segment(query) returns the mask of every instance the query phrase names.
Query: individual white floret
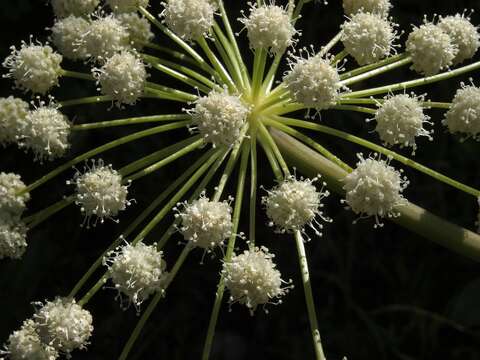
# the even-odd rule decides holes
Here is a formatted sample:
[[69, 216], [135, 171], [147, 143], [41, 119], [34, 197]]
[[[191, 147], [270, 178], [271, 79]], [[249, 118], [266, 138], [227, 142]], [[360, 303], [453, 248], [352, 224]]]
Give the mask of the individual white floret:
[[45, 304], [37, 303], [38, 309], [33, 317], [37, 331], [43, 343], [52, 346], [60, 352], [69, 355], [74, 349], [85, 349], [92, 334], [93, 328], [92, 324], [93, 320], [90, 312], [84, 309], [76, 303], [74, 299], [57, 297], [55, 300], [46, 302]]
[[214, 1], [206, 0], [169, 0], [162, 3], [165, 8], [162, 14], [164, 21], [169, 29], [185, 40], [195, 40], [202, 37], [207, 37], [214, 22], [214, 14], [216, 10], [216, 6]]
[[237, 142], [241, 140], [241, 131], [251, 110], [241, 100], [238, 96], [229, 95], [227, 91], [220, 92], [213, 89], [207, 96], [200, 97], [195, 103], [195, 107], [187, 111], [192, 117], [192, 121], [193, 125], [191, 129], [199, 131], [206, 141], [213, 144], [213, 146], [224, 146], [231, 147]]
[[[55, 348], [42, 342], [36, 330], [36, 325], [34, 321], [30, 319], [24, 321], [21, 328], [13, 332], [9, 337], [6, 346], [6, 350], [5, 352], [10, 360], [53, 360], [58, 359], [59, 355]], [[0, 350], [0, 355], [3, 353]]]
[[473, 57], [480, 46], [480, 35], [478, 31], [478, 27], [474, 26], [470, 21], [470, 18], [460, 14], [456, 14], [455, 16], [440, 17], [440, 21], [438, 22], [438, 26], [451, 37], [452, 41], [458, 48], [458, 52], [453, 61], [454, 65], [462, 62]]
[[402, 176], [401, 172], [389, 165], [389, 161], [377, 158], [377, 156], [364, 159], [362, 154], [358, 154], [359, 161], [355, 169], [344, 178], [344, 186], [343, 188], [346, 192], [346, 202], [352, 211], [364, 217], [374, 216], [376, 220], [374, 227], [383, 226], [379, 218], [399, 216], [396, 207], [406, 204], [406, 199], [401, 194], [408, 185], [407, 179]]
[[273, 55], [283, 51], [294, 43], [293, 37], [297, 34], [296, 30], [287, 11], [282, 7], [271, 4], [259, 6], [255, 5], [250, 5], [250, 13], [248, 17], [238, 19], [245, 25], [251, 49], [268, 49]]
[[25, 123], [25, 119], [29, 110], [29, 104], [21, 99], [10, 96], [7, 98], [0, 98], [0, 144], [5, 146], [16, 141], [19, 134]]
[[20, 259], [24, 253], [27, 246], [26, 238], [27, 228], [20, 219], [13, 218], [8, 215], [2, 214], [0, 217], [0, 259], [7, 258], [16, 259]]
[[452, 102], [451, 108], [448, 110], [442, 123], [448, 127], [449, 132], [454, 133], [461, 133], [466, 138], [473, 138], [480, 141], [480, 88], [472, 85], [467, 86], [462, 83], [461, 88], [458, 89]]
[[149, 6], [149, 0], [106, 0], [106, 2], [114, 12], [119, 13], [124, 13], [135, 12], [139, 6], [143, 7], [145, 8]]
[[353, 16], [342, 25], [343, 32], [341, 39], [346, 51], [353, 56], [359, 65], [365, 65], [377, 62], [382, 59], [390, 55], [394, 48], [393, 43], [398, 37], [393, 24], [387, 19], [375, 14], [360, 12]]
[[149, 246], [141, 242], [134, 245], [127, 244], [107, 254], [106, 258], [102, 262], [109, 267], [108, 274], [119, 293], [127, 296], [128, 300], [126, 304], [122, 303], [122, 307], [127, 307], [132, 303], [137, 308], [151, 295], [157, 291], [162, 291], [162, 287], [166, 278], [167, 274], [165, 270], [166, 264], [163, 259], [162, 252], [157, 250], [155, 244]]
[[53, 87], [58, 85], [58, 80], [62, 73], [61, 64], [62, 60], [62, 56], [54, 51], [50, 46], [46, 45], [22, 42], [20, 49], [18, 49], [14, 46], [11, 47], [11, 54], [3, 61], [3, 66], [9, 70], [9, 73], [3, 76], [13, 78], [17, 87], [23, 90], [41, 94], [45, 94]]
[[337, 69], [331, 65], [329, 61], [317, 55], [315, 56], [307, 56], [307, 58], [293, 56], [289, 63], [291, 70], [285, 75], [283, 79], [287, 88], [293, 96], [295, 100], [317, 110], [324, 110], [334, 105], [339, 95], [339, 91], [342, 87]]
[[406, 50], [412, 60], [412, 64], [411, 68], [417, 72], [428, 76], [436, 74], [440, 71], [447, 68], [452, 65], [454, 60], [458, 53], [458, 47], [453, 43], [452, 38], [437, 25], [430, 23], [426, 23], [418, 27], [414, 27], [414, 30], [410, 33], [406, 43]]
[[73, 60], [79, 60], [86, 59], [88, 55], [85, 42], [82, 40], [84, 35], [90, 30], [90, 22], [83, 18], [71, 15], [63, 19], [57, 20], [51, 29], [52, 35], [51, 34], [52, 41], [63, 56]]
[[105, 165], [101, 159], [96, 162], [92, 160], [91, 166], [85, 165], [86, 173], [77, 172], [72, 181], [68, 181], [67, 184], [74, 184], [76, 188], [75, 203], [81, 207], [81, 211], [86, 215], [85, 223], [89, 226], [89, 221], [92, 216], [96, 216], [103, 224], [104, 218], [112, 218], [118, 215], [119, 212], [125, 210], [126, 206], [130, 205], [130, 201], [127, 200], [128, 190], [128, 185], [123, 184], [121, 175], [109, 165]]
[[129, 34], [126, 27], [122, 25], [121, 21], [112, 15], [107, 16], [98, 16], [90, 25], [90, 30], [82, 36], [82, 40], [89, 56], [94, 58], [98, 61], [104, 61], [117, 53], [130, 48], [129, 39]]
[[392, 6], [390, 0], [343, 0], [343, 5], [344, 11], [346, 15], [351, 16], [361, 11], [378, 14], [379, 15], [386, 18], [387, 17]]
[[26, 186], [19, 175], [11, 173], [0, 172], [0, 216], [20, 217], [26, 208], [26, 204], [30, 198], [29, 192], [20, 194], [18, 193], [25, 190]]
[[268, 225], [277, 227], [280, 232], [292, 232], [298, 230], [303, 231], [307, 224], [314, 229], [317, 235], [321, 235], [322, 224], [317, 221], [316, 217], [319, 216], [322, 220], [331, 221], [323, 215], [322, 209], [323, 205], [322, 200], [329, 195], [329, 191], [317, 190], [313, 183], [319, 178], [298, 180], [292, 175], [269, 191], [267, 196], [262, 198], [262, 202], [265, 206], [267, 215], [271, 221]]
[[53, 160], [62, 157], [70, 147], [69, 138], [71, 130], [71, 124], [67, 117], [59, 111], [57, 107], [53, 104], [47, 105], [41, 101], [41, 106], [29, 112], [26, 117], [25, 125], [19, 136], [19, 146], [33, 152], [35, 159], [41, 162], [45, 160]]
[[151, 23], [144, 17], [140, 16], [136, 13], [124, 13], [116, 15], [120, 21], [123, 26], [128, 30], [130, 42], [135, 49], [140, 50], [143, 48], [145, 43], [149, 43], [153, 39], [154, 35], [151, 29]]
[[225, 279], [225, 285], [230, 292], [230, 303], [238, 303], [246, 305], [252, 314], [256, 309], [258, 305], [265, 305], [269, 303], [277, 304], [281, 303], [281, 297], [285, 295], [288, 291], [289, 287], [281, 287], [285, 283], [281, 278], [281, 274], [277, 269], [273, 261], [274, 255], [269, 252], [267, 248], [263, 247], [260, 248], [256, 247], [251, 250], [247, 250], [239, 255], [233, 255], [230, 261], [224, 262], [222, 272]]
[[120, 107], [121, 104], [134, 105], [143, 93], [147, 76], [147, 74], [144, 63], [134, 54], [126, 51], [111, 56], [101, 68], [94, 68], [92, 71], [94, 76], [97, 80], [97, 83], [100, 87], [102, 94], [110, 96]]
[[179, 229], [186, 241], [191, 241], [194, 245], [204, 249], [211, 249], [217, 246], [221, 246], [225, 240], [231, 236], [232, 232], [232, 220], [231, 216], [232, 210], [228, 201], [218, 202], [220, 201], [211, 201], [203, 195], [199, 198], [191, 203], [178, 204], [184, 208], [177, 210], [179, 214], [175, 215], [181, 219], [181, 225]]
[[374, 119], [377, 124], [375, 130], [385, 145], [400, 145], [400, 147], [411, 147], [414, 153], [416, 149], [416, 137], [424, 136], [432, 140], [431, 134], [434, 130], [425, 130], [424, 124], [432, 124], [429, 121], [430, 117], [425, 114], [423, 108], [422, 104], [424, 97], [418, 97], [414, 95], [402, 94], [386, 97], [377, 110]]
[[92, 13], [100, 3], [100, 0], [51, 0], [52, 7], [57, 18], [64, 18], [70, 15], [79, 16], [86, 16]]

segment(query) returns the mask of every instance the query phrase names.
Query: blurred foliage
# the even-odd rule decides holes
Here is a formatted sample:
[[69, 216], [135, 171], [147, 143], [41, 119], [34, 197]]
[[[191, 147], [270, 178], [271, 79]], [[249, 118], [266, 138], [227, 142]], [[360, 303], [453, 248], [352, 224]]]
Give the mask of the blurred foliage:
[[[344, 210], [336, 195], [327, 200], [327, 212], [336, 221], [326, 228], [324, 237], [307, 243], [307, 248], [324, 346], [330, 360], [346, 357], [350, 360], [377, 359], [447, 359], [476, 360], [480, 358], [480, 266], [389, 223], [375, 231], [371, 220], [364, 220], [353, 226], [354, 215]], [[79, 228], [82, 218], [76, 207], [70, 207], [29, 233], [29, 248], [22, 261], [3, 261], [0, 266], [0, 343], [34, 311], [30, 302], [67, 294], [91, 263], [142, 209], [155, 194], [165, 187], [189, 162], [188, 158], [133, 185], [130, 192], [138, 203], [120, 216], [120, 225], [110, 222], [91, 230]], [[298, 265], [292, 237], [275, 234], [265, 225], [266, 219], [259, 206], [258, 216], [258, 241], [273, 251], [284, 278], [292, 278], [296, 287], [279, 307], [271, 306], [268, 316], [259, 310], [252, 318], [244, 307], [224, 305], [217, 328], [212, 359], [312, 359], [313, 355]], [[221, 255], [200, 265], [201, 252], [196, 252], [187, 261], [145, 328], [130, 359], [199, 359], [214, 297]], [[442, 112], [434, 109], [430, 113], [435, 124], [435, 142], [421, 140], [416, 160], [478, 188], [478, 143], [472, 141], [462, 142], [446, 133], [440, 123]], [[118, 356], [138, 318], [133, 310], [122, 312], [114, 300], [115, 292], [107, 289], [98, 293], [88, 305], [95, 318], [95, 333], [88, 351], [74, 353], [74, 359], [112, 359]], [[411, 184], [406, 193], [410, 200], [460, 225], [472, 228], [478, 210], [475, 199], [406, 168]], [[44, 28], [52, 25], [52, 15], [45, 1], [5, 0], [0, 3], [0, 57], [4, 58], [9, 52], [9, 46], [28, 39], [29, 34], [43, 41], [48, 35]], [[317, 49], [335, 34], [343, 18], [340, 1], [334, 0], [327, 6], [310, 3], [298, 24], [303, 32], [300, 47], [313, 43]], [[468, 8], [478, 9], [478, 0], [396, 0], [392, 16], [408, 34], [412, 24], [420, 24], [424, 13], [448, 14]], [[175, 111], [180, 107], [166, 102], [143, 101], [136, 106], [121, 111], [101, 105], [67, 109], [67, 113], [75, 123]], [[186, 135], [183, 129], [172, 136], [158, 136], [131, 143], [101, 156], [118, 167]], [[61, 163], [33, 164], [30, 157], [13, 148], [1, 149], [0, 170], [20, 172], [28, 183]], [[378, 142], [371, 123], [365, 124], [363, 115], [325, 110], [322, 122]], [[144, 127], [98, 130], [74, 135], [72, 156], [92, 147]], [[30, 210], [35, 211], [69, 193], [64, 181], [73, 175], [71, 170], [33, 193]], [[94, 85], [66, 78], [54, 93], [60, 100], [93, 94]], [[460, 81], [469, 81], [466, 76], [421, 89], [434, 101], [450, 101]], [[341, 141], [311, 133], [322, 144], [353, 164], [358, 148]], [[416, 76], [406, 68], [357, 85], [364, 88], [408, 79]], [[260, 153], [260, 182], [268, 187], [274, 184], [266, 161]], [[178, 234], [166, 248], [168, 264], [172, 264], [180, 250]], [[234, 9], [231, 19], [240, 16], [238, 9], [248, 7], [244, 1], [226, 0], [227, 8]], [[7, 96], [12, 93], [10, 80], [0, 80], [0, 96]], [[156, 241], [168, 224], [166, 220], [147, 240]], [[242, 39], [243, 54], [251, 54], [247, 44]], [[152, 12], [160, 13], [159, 4], [156, 0]], [[474, 23], [480, 24], [480, 15], [473, 13]], [[77, 65], [65, 63], [65, 67], [76, 69]], [[241, 230], [248, 230], [244, 220]]]

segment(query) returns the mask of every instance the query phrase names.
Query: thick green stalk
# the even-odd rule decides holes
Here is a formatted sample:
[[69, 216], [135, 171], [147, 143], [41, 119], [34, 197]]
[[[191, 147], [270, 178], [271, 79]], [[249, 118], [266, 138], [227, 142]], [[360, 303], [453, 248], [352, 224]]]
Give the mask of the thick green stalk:
[[264, 75], [265, 68], [267, 56], [267, 51], [264, 49], [259, 49], [255, 51], [253, 68], [252, 85], [252, 100], [255, 101], [259, 94], [263, 79]]
[[92, 74], [87, 73], [83, 73], [74, 71], [66, 70], [62, 69], [60, 74], [62, 75], [60, 76], [68, 77], [85, 80], [94, 81], [95, 81], [95, 79]]
[[249, 247], [252, 248], [255, 246], [256, 235], [256, 208], [257, 186], [257, 143], [256, 134], [252, 133], [250, 141], [250, 178], [251, 182], [250, 187], [249, 212]]
[[80, 131], [96, 129], [100, 129], [118, 126], [135, 125], [139, 124], [148, 123], [167, 121], [174, 121], [187, 120], [191, 117], [187, 114], [172, 114], [170, 115], [159, 115], [139, 117], [135, 117], [123, 119], [111, 120], [99, 122], [82, 124], [75, 125], [70, 128], [74, 131]]
[[92, 104], [106, 102], [113, 102], [113, 100], [111, 96], [94, 96], [90, 97], [86, 97], [75, 99], [61, 101], [56, 104], [61, 108], [72, 106], [81, 105]]
[[[232, 230], [232, 234], [228, 242], [228, 244], [224, 259], [224, 263], [230, 261], [235, 247], [235, 241], [237, 236], [238, 227], [242, 205], [248, 161], [250, 146], [246, 140], [243, 146], [241, 163], [238, 176], [237, 188], [232, 222], [233, 223]], [[217, 288], [214, 305], [212, 310], [202, 355], [202, 360], [208, 360], [210, 355], [212, 345], [216, 326], [225, 288], [224, 277], [221, 275]]]
[[[396, 207], [395, 211], [399, 212], [400, 216], [389, 220], [398, 224], [426, 238], [462, 255], [480, 262], [480, 235], [451, 223], [408, 201], [407, 205]], [[330, 188], [341, 196], [345, 195], [342, 180], [347, 174], [345, 170], [290, 136], [278, 130], [270, 129], [272, 136], [288, 162], [295, 166], [307, 176], [315, 176], [320, 173]]]

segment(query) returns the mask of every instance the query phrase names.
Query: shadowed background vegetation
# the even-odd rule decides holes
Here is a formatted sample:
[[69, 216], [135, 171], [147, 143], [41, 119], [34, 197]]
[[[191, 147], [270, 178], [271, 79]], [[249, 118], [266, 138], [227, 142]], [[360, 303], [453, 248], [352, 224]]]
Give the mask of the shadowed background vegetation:
[[[337, 360], [346, 355], [349, 360], [384, 359], [448, 359], [475, 360], [480, 358], [480, 265], [437, 246], [418, 236], [387, 222], [384, 228], [374, 231], [371, 218], [352, 225], [355, 215], [344, 210], [339, 198], [333, 195], [326, 200], [326, 210], [335, 222], [326, 227], [323, 238], [315, 238], [306, 245], [320, 326], [328, 359]], [[137, 202], [121, 215], [119, 224], [110, 221], [91, 230], [78, 227], [83, 219], [78, 208], [72, 205], [44, 223], [29, 234], [29, 248], [21, 261], [1, 261], [0, 269], [0, 343], [33, 312], [31, 302], [66, 295], [90, 265], [136, 215], [191, 162], [182, 160], [133, 184], [129, 193]], [[266, 217], [259, 204], [257, 242], [271, 249], [285, 280], [291, 278], [297, 287], [285, 297], [282, 306], [270, 306], [268, 316], [260, 308], [252, 318], [245, 307], [234, 305], [231, 312], [226, 302], [222, 308], [211, 359], [314, 359], [295, 246], [292, 237], [273, 233], [266, 225]], [[201, 251], [195, 251], [185, 264], [146, 326], [130, 357], [134, 359], [199, 359], [219, 276], [221, 254], [200, 264]], [[430, 110], [435, 125], [434, 142], [420, 139], [416, 160], [474, 187], [480, 187], [478, 175], [478, 143], [470, 140], [463, 143], [446, 133], [440, 122], [443, 116], [442, 110]], [[75, 351], [73, 359], [116, 359], [138, 318], [133, 308], [124, 312], [114, 300], [115, 290], [107, 289], [98, 293], [87, 305], [94, 315], [94, 336], [87, 352]], [[412, 201], [462, 226], [473, 228], [478, 209], [474, 198], [408, 169], [404, 169], [411, 182], [405, 194]], [[0, 5], [0, 58], [6, 58], [11, 44], [18, 45], [32, 34], [42, 42], [48, 35], [44, 28], [52, 25], [53, 15], [44, 1], [22, 0], [3, 0]], [[299, 46], [313, 44], [317, 50], [334, 35], [344, 19], [340, 1], [332, 0], [328, 6], [308, 4], [298, 24], [303, 33]], [[391, 15], [408, 34], [412, 24], [420, 25], [424, 13], [452, 14], [465, 8], [479, 10], [478, 0], [397, 0]], [[74, 123], [79, 123], [178, 111], [182, 107], [165, 101], [146, 100], [123, 111], [103, 105], [69, 108], [64, 111]], [[123, 146], [101, 156], [117, 168], [184, 137], [187, 130], [179, 130], [171, 134], [150, 137]], [[64, 160], [43, 164], [33, 163], [30, 155], [11, 147], [0, 150], [0, 170], [18, 172], [29, 183]], [[365, 115], [336, 111], [324, 111], [321, 119], [326, 124], [378, 142], [373, 123], [364, 123]], [[70, 156], [147, 126], [140, 126], [106, 129], [74, 134]], [[73, 169], [33, 192], [29, 209], [34, 212], [72, 192], [64, 182], [73, 176]], [[53, 94], [62, 100], [95, 94], [95, 84], [64, 78]], [[468, 76], [419, 89], [417, 93], [428, 92], [432, 101], [450, 101], [461, 80], [468, 81]], [[348, 143], [311, 133], [321, 143], [351, 164], [355, 164], [355, 153], [361, 149]], [[417, 76], [405, 67], [394, 72], [356, 85], [364, 88], [406, 80]], [[261, 152], [259, 181], [267, 187], [275, 184], [266, 160]], [[170, 267], [181, 249], [177, 233], [164, 250]], [[225, 0], [227, 9], [233, 9], [231, 19], [240, 16], [239, 9], [248, 7], [244, 1]], [[147, 242], [157, 241], [173, 217], [169, 217], [148, 237]], [[1, 79], [0, 96], [10, 96], [12, 81]], [[81, 66], [64, 61], [64, 68], [78, 70]], [[160, 13], [159, 1], [153, 1], [152, 13]], [[170, 81], [156, 74], [151, 78], [166, 84]], [[155, 41], [165, 44], [167, 40], [157, 32]], [[243, 54], [251, 54], [242, 35]], [[480, 15], [473, 13], [473, 22], [480, 25]], [[242, 221], [240, 230], [248, 230], [246, 221]]]

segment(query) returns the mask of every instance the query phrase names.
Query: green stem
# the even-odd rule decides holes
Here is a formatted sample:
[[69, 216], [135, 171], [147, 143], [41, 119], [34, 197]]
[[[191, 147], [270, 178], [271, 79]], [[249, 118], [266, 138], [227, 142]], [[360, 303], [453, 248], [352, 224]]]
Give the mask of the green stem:
[[179, 90], [154, 83], [150, 82], [146, 83], [145, 93], [154, 92], [159, 90], [160, 92], [165, 94], [168, 96], [172, 97], [172, 99], [176, 99], [180, 101], [194, 101], [198, 98], [196, 95]]
[[95, 81], [95, 79], [92, 74], [78, 72], [74, 71], [66, 70], [62, 69], [60, 74], [62, 75], [60, 76], [68, 77], [85, 80], [94, 81]]
[[370, 114], [376, 114], [376, 110], [374, 109], [359, 106], [351, 105], [335, 105], [330, 108], [336, 110], [352, 111]]
[[84, 124], [80, 124], [72, 126], [72, 131], [80, 131], [96, 129], [100, 129], [118, 126], [135, 125], [144, 123], [148, 123], [168, 121], [175, 121], [186, 120], [190, 119], [190, 116], [186, 114], [171, 114], [167, 115], [159, 115], [139, 117], [135, 117], [123, 119], [113, 120], [91, 123]]
[[267, 56], [267, 52], [264, 48], [255, 51], [253, 68], [252, 85], [252, 100], [255, 100], [258, 96], [262, 82], [264, 74]]
[[[408, 203], [398, 207], [394, 210], [399, 212], [401, 216], [388, 219], [436, 243], [471, 259], [480, 261], [480, 236], [475, 233], [451, 223], [443, 219], [412, 203]], [[271, 134], [288, 162], [294, 165], [307, 176], [315, 176], [320, 173], [331, 188], [342, 196], [345, 195], [343, 188], [343, 180], [347, 172], [332, 162], [288, 135], [278, 130], [272, 130]]]
[[257, 153], [256, 134], [252, 133], [250, 141], [250, 152], [251, 170], [250, 174], [251, 180], [250, 188], [249, 213], [249, 247], [252, 248], [255, 246], [256, 235], [256, 208], [257, 186]]
[[205, 71], [209, 73], [208, 68], [205, 68], [191, 57], [188, 55], [184, 53], [172, 50], [170, 48], [147, 42], [143, 42], [136, 39], [136, 41], [144, 46], [144, 47], [152, 49], [157, 50], [165, 54], [169, 55], [173, 58], [178, 60], [183, 61], [191, 65], [196, 66]]
[[345, 132], [322, 125], [300, 120], [287, 118], [278, 118], [284, 124], [314, 130], [340, 138], [362, 146], [392, 158], [407, 166], [415, 169], [442, 182], [458, 189], [464, 192], [472, 195], [476, 197], [480, 197], [480, 191], [476, 189], [461, 183], [418, 163], [404, 156], [368, 141]]
[[111, 96], [94, 96], [90, 97], [86, 97], [58, 102], [58, 106], [62, 108], [72, 106], [78, 105], [91, 104], [107, 102], [113, 102], [113, 100]]
[[[347, 104], [369, 104], [378, 106], [384, 102], [385, 102], [385, 99], [371, 98], [366, 99], [364, 98], [355, 98], [351, 99], [340, 99], [337, 103], [342, 105]], [[423, 101], [419, 103], [425, 108], [429, 108], [450, 109], [451, 107], [451, 103], [443, 102], [442, 102]]]
[[400, 54], [398, 54], [387, 58], [376, 63], [367, 65], [360, 67], [357, 68], [347, 72], [340, 75], [341, 80], [345, 80], [347, 79], [358, 75], [375, 69], [395, 62], [400, 60], [408, 56], [408, 54], [404, 53]]
[[304, 245], [304, 241], [299, 230], [297, 230], [294, 235], [296, 243], [297, 251], [299, 258], [299, 262], [301, 273], [307, 310], [311, 331], [315, 354], [315, 358], [318, 360], [326, 360], [326, 358], [322, 347], [320, 333], [316, 313], [313, 295], [310, 278], [308, 264]]
[[338, 53], [338, 54], [333, 57], [332, 62], [331, 60], [332, 65], [336, 65], [341, 61], [346, 58], [349, 54], [344, 48], [343, 50]]
[[42, 210], [35, 214], [24, 219], [25, 222], [28, 223], [28, 227], [30, 230], [34, 228], [47, 219], [51, 216], [60, 211], [69, 205], [74, 202], [74, 196], [69, 196]]
[[[235, 247], [235, 241], [237, 236], [238, 227], [242, 205], [248, 161], [250, 146], [247, 141], [243, 146], [241, 163], [238, 176], [237, 188], [232, 222], [233, 222], [232, 230], [232, 234], [228, 242], [227, 250], [224, 258], [224, 262], [230, 261]], [[214, 305], [212, 310], [207, 333], [202, 354], [202, 360], [208, 360], [210, 355], [216, 326], [225, 289], [224, 277], [221, 275], [217, 288]]]
[[283, 172], [284, 176], [284, 177], [281, 178], [287, 177], [291, 174], [290, 173], [288, 166], [281, 155], [280, 151], [267, 130], [264, 124], [260, 122], [259, 125], [259, 131], [261, 139], [263, 139], [264, 143], [264, 146], [266, 146], [272, 151], [280, 166]]
[[421, 78], [414, 80], [379, 87], [375, 88], [352, 92], [353, 93], [346, 93], [342, 98], [354, 98], [365, 97], [391, 92], [399, 91], [414, 87], [421, 86], [441, 81], [455, 77], [475, 70], [480, 69], [480, 61], [474, 63], [452, 70], [435, 75]]
[[266, 155], [271, 167], [272, 171], [274, 172], [275, 178], [280, 179], [278, 178], [283, 179], [282, 171], [275, 157], [275, 155], [270, 147], [263, 139], [260, 133], [258, 135], [260, 142], [261, 145]]
[[50, 180], [64, 171], [69, 169], [73, 166], [85, 160], [111, 149], [135, 140], [172, 130], [181, 128], [187, 125], [190, 121], [180, 121], [175, 123], [164, 125], [162, 125], [134, 133], [124, 137], [117, 139], [93, 149], [82, 154], [59, 166], [50, 172], [26, 187], [21, 193], [25, 193], [30, 192], [46, 182]]

